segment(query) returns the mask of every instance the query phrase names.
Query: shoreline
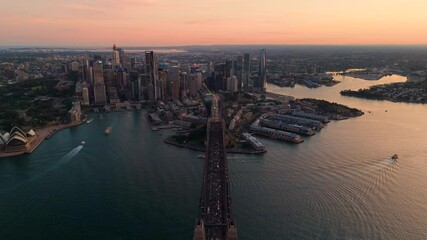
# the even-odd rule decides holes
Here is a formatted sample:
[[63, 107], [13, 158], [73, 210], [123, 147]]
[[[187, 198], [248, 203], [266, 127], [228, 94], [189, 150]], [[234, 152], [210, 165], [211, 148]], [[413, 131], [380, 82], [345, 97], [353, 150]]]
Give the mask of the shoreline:
[[36, 150], [43, 142], [43, 141], [48, 140], [54, 135], [62, 130], [78, 126], [86, 122], [86, 121], [83, 120], [78, 122], [67, 124], [50, 126], [38, 129], [34, 129], [36, 136], [31, 139], [30, 142], [30, 146], [24, 150], [20, 151], [12, 152], [8, 152], [0, 151], [0, 158], [4, 158], [17, 156], [25, 154], [30, 154]]

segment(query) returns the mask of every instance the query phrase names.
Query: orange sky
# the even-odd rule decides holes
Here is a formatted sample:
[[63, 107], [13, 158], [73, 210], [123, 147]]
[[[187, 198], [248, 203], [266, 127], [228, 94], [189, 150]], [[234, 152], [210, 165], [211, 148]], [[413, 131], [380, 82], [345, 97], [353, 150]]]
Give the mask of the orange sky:
[[0, 10], [0, 26], [1, 32], [0, 45], [75, 46], [108, 46], [115, 43], [121, 46], [158, 46], [212, 44], [427, 44], [427, 0], [421, 0], [249, 0], [71, 0], [15, 0], [3, 2]]

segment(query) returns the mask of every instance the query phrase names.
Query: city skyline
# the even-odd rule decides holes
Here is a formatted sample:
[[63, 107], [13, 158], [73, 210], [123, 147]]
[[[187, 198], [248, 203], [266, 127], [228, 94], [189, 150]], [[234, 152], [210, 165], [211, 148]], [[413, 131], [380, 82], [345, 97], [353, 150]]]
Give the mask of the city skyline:
[[158, 0], [128, 0], [124, 1], [98, 0], [84, 2], [80, 0], [51, 2], [47, 0], [32, 2], [19, 0], [6, 3], [0, 16], [2, 29], [9, 29], [0, 41], [0, 46], [108, 46], [112, 41], [124, 46], [175, 46], [198, 45], [244, 45], [261, 44], [284, 45], [338, 45], [427, 44], [427, 30], [423, 27], [427, 22], [427, 17], [424, 13], [427, 3], [417, 0], [404, 1], [400, 0], [389, 1], [381, 0], [375, 2], [362, 0], [355, 4], [348, 1], [331, 0], [327, 3], [309, 0], [303, 2], [270, 0], [261, 4], [256, 1], [229, 1], [223, 0], [204, 2], [189, 0], [174, 2]]

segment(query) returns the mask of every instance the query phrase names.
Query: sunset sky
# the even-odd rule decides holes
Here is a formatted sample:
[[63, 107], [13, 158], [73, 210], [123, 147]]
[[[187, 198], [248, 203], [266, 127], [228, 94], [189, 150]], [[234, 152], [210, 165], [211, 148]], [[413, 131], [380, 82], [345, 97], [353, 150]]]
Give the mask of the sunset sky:
[[162, 46], [185, 45], [234, 44], [427, 44], [427, 0], [421, 0], [249, 0], [83, 0], [14, 0], [2, 2], [0, 9], [0, 26], [1, 32], [0, 45], [7, 46], [23, 45], [42, 46], [108, 46], [114, 43], [123, 46]]

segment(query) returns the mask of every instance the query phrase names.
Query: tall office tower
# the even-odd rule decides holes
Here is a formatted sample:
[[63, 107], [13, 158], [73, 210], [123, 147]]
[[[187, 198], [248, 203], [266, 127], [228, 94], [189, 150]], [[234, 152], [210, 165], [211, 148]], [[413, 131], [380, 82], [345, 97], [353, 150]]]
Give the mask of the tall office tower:
[[82, 93], [83, 99], [83, 105], [85, 106], [89, 106], [90, 102], [89, 101], [89, 91], [87, 87], [83, 87]]
[[212, 74], [214, 70], [214, 64], [211, 62], [210, 61], [207, 65], [206, 73], [206, 77], [210, 77]]
[[141, 86], [141, 100], [148, 100], [149, 98], [148, 91], [148, 87], [150, 83], [150, 76], [146, 74], [141, 74], [139, 78], [140, 78]]
[[150, 101], [154, 101], [155, 99], [154, 93], [155, 93], [154, 89], [154, 85], [150, 82], [148, 85], [147, 90], [148, 96], [148, 100]]
[[130, 58], [130, 66], [131, 70], [138, 70], [139, 66], [138, 58], [137, 57], [134, 57]]
[[245, 53], [243, 57], [243, 61], [242, 76], [242, 87], [244, 91], [250, 90], [249, 89], [250, 87], [249, 82], [251, 70], [250, 67], [250, 62], [251, 60], [250, 55], [249, 53]]
[[228, 65], [223, 63], [221, 64], [215, 65], [214, 72], [215, 73], [211, 76], [211, 80], [209, 83], [212, 85], [208, 87], [212, 90], [217, 90], [215, 91], [222, 90], [226, 90], [227, 85], [226, 82], [228, 75], [229, 77]]
[[189, 90], [188, 87], [189, 83], [188, 85], [188, 76], [186, 72], [182, 72], [180, 75], [180, 83], [181, 95], [183, 96], [187, 96]]
[[93, 72], [94, 86], [94, 90], [95, 104], [106, 104], [106, 92], [104, 80], [103, 69], [102, 61], [96, 61], [93, 65]]
[[233, 93], [238, 91], [238, 81], [236, 76], [235, 75], [231, 75], [233, 76], [227, 78], [227, 91], [231, 92]]
[[158, 84], [157, 85], [160, 91], [159, 94], [159, 99], [166, 101], [171, 98], [171, 89], [169, 81], [169, 74], [167, 69], [163, 69], [163, 70], [158, 72], [159, 76]]
[[107, 97], [110, 103], [113, 103], [120, 102], [117, 91], [116, 84], [116, 80], [115, 71], [112, 69], [104, 69], [104, 85], [105, 83]]
[[158, 74], [158, 70], [156, 58], [153, 51], [146, 51], [145, 54], [145, 72], [150, 76], [150, 80], [153, 85], [153, 95], [155, 100], [160, 98], [160, 86], [156, 86], [159, 85]]
[[91, 85], [93, 84], [92, 77], [93, 77], [92, 75], [91, 68], [89, 60], [87, 56], [84, 56], [81, 62], [82, 74], [82, 80], [87, 82], [87, 83]]
[[263, 92], [267, 91], [266, 90], [267, 72], [266, 65], [267, 60], [266, 57], [266, 53], [265, 49], [261, 49], [259, 61], [259, 71], [258, 78], [259, 76], [256, 86], [256, 88]]
[[80, 66], [79, 62], [75, 61], [70, 64], [71, 66], [71, 71], [76, 72], [78, 71]]
[[169, 67], [169, 80], [171, 88], [171, 94], [172, 100], [179, 100], [180, 88], [180, 82], [179, 67], [177, 66], [171, 66], [173, 67]]
[[189, 84], [189, 90], [190, 96], [194, 96], [197, 95], [198, 91], [202, 89], [202, 83], [203, 85], [202, 78], [202, 74], [201, 72], [197, 72], [190, 75]]
[[225, 78], [227, 78], [231, 76], [232, 75], [234, 75], [234, 71], [233, 67], [234, 63], [233, 64], [234, 60], [230, 59], [231, 60], [226, 60], [226, 65]]
[[179, 91], [181, 87], [180, 84], [181, 84], [179, 80], [179, 69], [178, 65], [180, 64], [175, 64], [175, 66], [169, 66], [169, 77], [170, 95], [173, 101], [174, 100], [178, 100], [179, 98]]
[[236, 61], [235, 62], [235, 74], [237, 78], [238, 82], [238, 91], [241, 91], [242, 89], [242, 76], [243, 60], [243, 56], [238, 56]]
[[103, 68], [103, 64], [102, 61], [97, 61], [95, 62], [94, 62], [92, 67], [93, 77], [94, 84], [100, 84], [100, 83], [104, 84]]
[[141, 79], [137, 71], [131, 71], [129, 75], [130, 76], [131, 98], [135, 100], [142, 100], [141, 97]]
[[127, 65], [128, 59], [127, 55], [124, 50], [124, 49], [121, 48], [117, 48], [117, 50], [119, 53], [119, 63], [123, 68], [127, 68], [128, 67]]
[[112, 58], [112, 68], [114, 69], [120, 65], [120, 55], [119, 50], [114, 43], [113, 47]]

